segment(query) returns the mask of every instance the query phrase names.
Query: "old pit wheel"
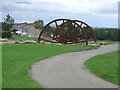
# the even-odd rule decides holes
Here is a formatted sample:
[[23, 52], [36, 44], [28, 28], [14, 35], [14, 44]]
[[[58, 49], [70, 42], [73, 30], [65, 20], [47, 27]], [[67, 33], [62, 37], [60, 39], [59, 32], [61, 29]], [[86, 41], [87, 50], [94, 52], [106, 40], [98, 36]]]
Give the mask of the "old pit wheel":
[[[96, 37], [94, 32], [91, 27], [87, 24], [83, 22], [78, 20], [62, 19], [58, 19], [54, 20], [49, 23], [44, 27], [40, 33], [38, 40], [38, 42], [39, 44], [41, 40], [50, 42], [55, 43], [69, 44], [78, 43], [86, 43], [86, 45], [88, 45], [88, 41], [95, 41], [96, 43]], [[47, 40], [46, 38], [43, 37], [47, 37], [46, 36], [52, 39], [51, 40]]]

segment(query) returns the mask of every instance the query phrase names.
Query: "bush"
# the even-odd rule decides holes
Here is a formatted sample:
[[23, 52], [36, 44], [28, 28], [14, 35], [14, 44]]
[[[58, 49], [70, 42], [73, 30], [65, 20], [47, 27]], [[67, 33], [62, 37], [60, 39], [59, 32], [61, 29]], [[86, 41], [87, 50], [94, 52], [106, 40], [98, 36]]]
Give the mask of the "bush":
[[14, 29], [12, 31], [13, 33], [17, 33], [15, 32], [18, 30]]
[[2, 38], [11, 38], [12, 36], [11, 32], [7, 31], [2, 31]]
[[0, 37], [2, 37], [2, 30], [0, 30]]
[[9, 23], [2, 22], [2, 30], [5, 31], [10, 31], [11, 29], [11, 25], [7, 24]]
[[119, 35], [120, 31], [120, 29], [107, 29], [101, 28], [103, 29], [95, 29], [94, 32], [95, 30], [97, 40], [106, 40], [119, 41], [120, 39], [118, 35]]

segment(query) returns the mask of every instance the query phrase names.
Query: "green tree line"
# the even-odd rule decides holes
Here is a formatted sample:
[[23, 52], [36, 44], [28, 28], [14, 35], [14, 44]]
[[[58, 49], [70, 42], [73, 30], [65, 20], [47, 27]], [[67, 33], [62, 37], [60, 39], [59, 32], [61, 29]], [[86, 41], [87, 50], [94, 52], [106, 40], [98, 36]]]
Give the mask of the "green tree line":
[[120, 39], [120, 35], [119, 37], [120, 31], [120, 29], [108, 28], [101, 28], [99, 29], [94, 29], [94, 31], [96, 35], [97, 40], [106, 40], [119, 41]]

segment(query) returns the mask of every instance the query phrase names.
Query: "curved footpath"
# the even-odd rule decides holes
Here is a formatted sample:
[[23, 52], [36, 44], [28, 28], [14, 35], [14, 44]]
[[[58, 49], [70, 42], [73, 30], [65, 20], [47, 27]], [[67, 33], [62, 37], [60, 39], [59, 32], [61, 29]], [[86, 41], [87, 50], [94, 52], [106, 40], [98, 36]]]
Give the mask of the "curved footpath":
[[111, 52], [118, 50], [118, 44], [113, 44], [115, 45], [111, 45], [101, 46], [101, 48], [95, 50], [91, 50], [78, 52], [71, 53], [59, 55], [60, 56], [55, 56], [41, 61], [33, 65], [32, 68], [29, 73], [33, 80], [35, 80], [42, 85], [47, 88], [118, 88], [118, 86], [108, 82], [96, 76], [86, 69], [85, 70], [85, 66], [83, 64], [84, 62], [94, 56], [106, 53]]

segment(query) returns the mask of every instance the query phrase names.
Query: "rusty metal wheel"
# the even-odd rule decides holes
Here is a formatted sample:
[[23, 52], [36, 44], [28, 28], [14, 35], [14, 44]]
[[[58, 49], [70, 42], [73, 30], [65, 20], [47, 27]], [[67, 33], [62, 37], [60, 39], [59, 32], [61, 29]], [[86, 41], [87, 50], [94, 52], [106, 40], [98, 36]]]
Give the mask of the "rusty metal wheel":
[[[91, 27], [87, 24], [83, 22], [78, 20], [62, 19], [58, 19], [54, 20], [47, 24], [40, 33], [38, 40], [39, 43], [41, 40], [50, 42], [55, 43], [69, 44], [78, 43], [86, 42], [87, 45], [88, 43], [89, 38], [90, 40], [94, 40], [96, 43], [96, 39], [95, 34]], [[50, 38], [52, 39], [50, 40], [48, 40], [45, 38], [46, 36]], [[90, 31], [89, 34], [91, 35], [88, 35], [88, 31]]]

